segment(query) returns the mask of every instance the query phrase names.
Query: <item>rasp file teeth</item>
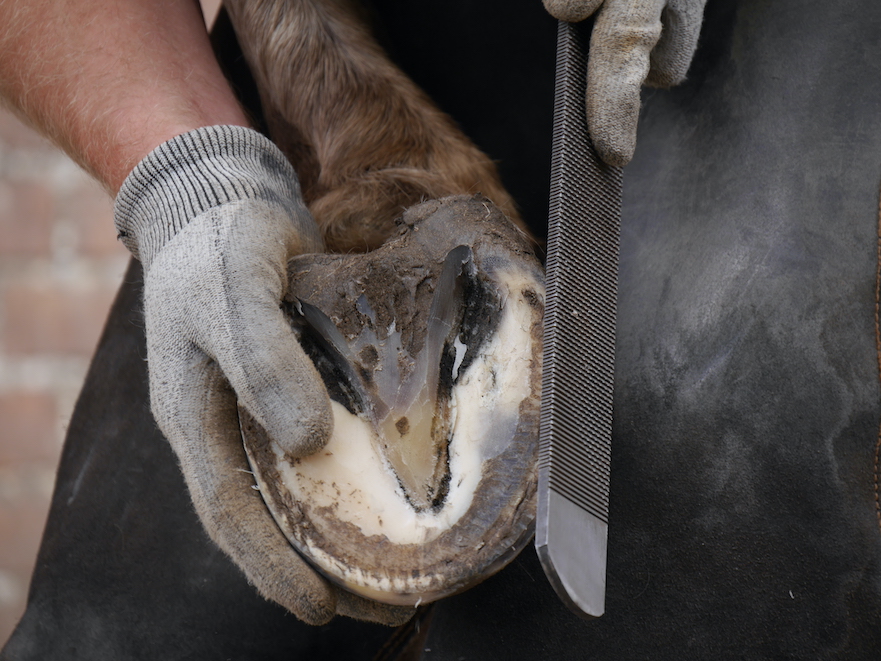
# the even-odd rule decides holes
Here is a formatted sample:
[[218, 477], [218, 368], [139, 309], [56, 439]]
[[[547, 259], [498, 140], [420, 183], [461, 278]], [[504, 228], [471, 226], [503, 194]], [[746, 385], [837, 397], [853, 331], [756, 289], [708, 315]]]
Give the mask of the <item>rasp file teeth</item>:
[[607, 524], [614, 368], [614, 349], [622, 176], [621, 169], [603, 165], [596, 156], [584, 122], [586, 63], [579, 47], [573, 49], [571, 41], [579, 38], [575, 25], [559, 24], [551, 199], [548, 234], [547, 285], [544, 339], [544, 366], [542, 389], [540, 471], [549, 488]]

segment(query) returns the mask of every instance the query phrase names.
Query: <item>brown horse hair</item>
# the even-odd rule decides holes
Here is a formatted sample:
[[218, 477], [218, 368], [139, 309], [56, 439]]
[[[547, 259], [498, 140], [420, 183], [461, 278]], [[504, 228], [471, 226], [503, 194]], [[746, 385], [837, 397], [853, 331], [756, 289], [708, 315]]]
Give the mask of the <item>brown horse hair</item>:
[[502, 185], [495, 166], [417, 86], [391, 62], [369, 32], [356, 4], [349, 0], [226, 0], [225, 4], [260, 93], [270, 133], [296, 169], [306, 201], [321, 228], [328, 250], [340, 252], [373, 250], [395, 232], [395, 220], [405, 208], [422, 201], [454, 194], [483, 193], [523, 228], [513, 200]]

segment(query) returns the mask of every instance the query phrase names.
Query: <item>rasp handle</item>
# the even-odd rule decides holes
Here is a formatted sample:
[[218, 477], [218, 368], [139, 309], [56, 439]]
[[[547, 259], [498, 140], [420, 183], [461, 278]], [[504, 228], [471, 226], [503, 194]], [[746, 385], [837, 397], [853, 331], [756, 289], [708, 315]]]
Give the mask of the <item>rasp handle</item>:
[[612, 419], [618, 258], [620, 235], [622, 171], [601, 162], [588, 136], [585, 112], [586, 60], [578, 26], [561, 21], [558, 32], [551, 193], [548, 235], [547, 274], [539, 465], [539, 489], [536, 548], [548, 578], [563, 601], [579, 615], [596, 617], [604, 613]]

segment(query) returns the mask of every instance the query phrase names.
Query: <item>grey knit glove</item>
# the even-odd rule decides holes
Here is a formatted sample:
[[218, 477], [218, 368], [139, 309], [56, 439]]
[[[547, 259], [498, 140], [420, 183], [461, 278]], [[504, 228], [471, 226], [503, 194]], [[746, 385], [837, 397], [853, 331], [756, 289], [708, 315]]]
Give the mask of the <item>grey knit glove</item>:
[[596, 13], [588, 58], [587, 101], [587, 121], [592, 140], [601, 158], [611, 165], [622, 166], [630, 161], [635, 149], [637, 124], [640, 106], [640, 88], [643, 83], [657, 87], [670, 87], [684, 80], [697, 45], [706, 0], [543, 0], [544, 6], [557, 19], [570, 22], [579, 22]]
[[238, 564], [261, 593], [311, 623], [324, 623], [337, 612], [386, 623], [400, 623], [410, 612], [384, 607], [338, 592], [305, 564], [280, 532], [253, 485], [239, 431], [237, 400], [264, 426], [273, 442], [292, 457], [312, 453], [326, 443], [332, 430], [330, 403], [320, 377], [298, 344], [279, 307], [287, 283], [286, 264], [291, 255], [322, 250], [320, 234], [302, 200], [295, 173], [281, 152], [261, 134], [243, 127], [223, 126], [199, 129], [179, 136], [153, 150], [129, 175], [116, 198], [115, 219], [120, 238], [144, 266], [144, 298], [151, 405], [158, 424], [177, 455], [196, 510], [210, 536]]

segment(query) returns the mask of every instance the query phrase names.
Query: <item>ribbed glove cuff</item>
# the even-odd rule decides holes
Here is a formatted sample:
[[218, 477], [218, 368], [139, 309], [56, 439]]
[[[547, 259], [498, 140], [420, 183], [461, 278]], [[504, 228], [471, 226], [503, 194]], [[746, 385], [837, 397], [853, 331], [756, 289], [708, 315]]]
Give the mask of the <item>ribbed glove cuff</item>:
[[[121, 240], [131, 253], [141, 261], [146, 269], [163, 246], [195, 217], [215, 207], [231, 202], [252, 199], [275, 203], [289, 209], [292, 216], [304, 210], [296, 174], [280, 150], [268, 139], [254, 130], [237, 126], [211, 126], [197, 129], [178, 136], [159, 146], [142, 160], [127, 177], [118, 194], [115, 205], [115, 225]], [[316, 249], [320, 249], [320, 237], [315, 229]]]

